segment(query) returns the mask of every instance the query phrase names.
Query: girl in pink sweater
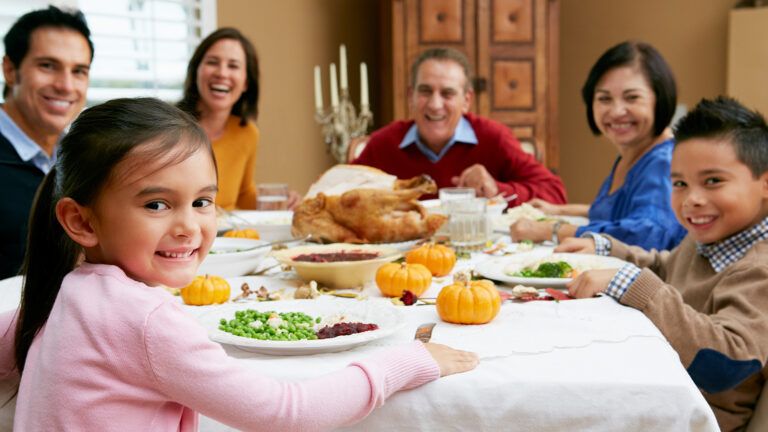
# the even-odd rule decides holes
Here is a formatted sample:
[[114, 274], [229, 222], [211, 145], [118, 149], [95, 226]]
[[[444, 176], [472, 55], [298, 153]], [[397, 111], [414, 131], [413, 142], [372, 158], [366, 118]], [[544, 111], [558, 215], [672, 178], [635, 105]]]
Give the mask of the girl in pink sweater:
[[326, 430], [359, 421], [397, 390], [416, 387], [444, 375], [470, 370], [477, 365], [477, 356], [442, 346], [417, 342], [386, 351], [327, 376], [301, 382], [281, 382], [238, 368], [218, 345], [208, 340], [206, 332], [160, 285], [177, 287], [189, 284], [210, 247], [217, 231], [214, 201], [217, 189], [216, 165], [209, 142], [194, 120], [174, 107], [153, 99], [120, 99], [91, 108], [82, 113], [60, 144], [57, 163], [41, 186], [32, 212], [22, 303], [18, 310], [0, 316], [0, 381], [20, 378], [14, 429], [26, 431], [75, 430], [196, 431], [198, 412], [243, 430]]

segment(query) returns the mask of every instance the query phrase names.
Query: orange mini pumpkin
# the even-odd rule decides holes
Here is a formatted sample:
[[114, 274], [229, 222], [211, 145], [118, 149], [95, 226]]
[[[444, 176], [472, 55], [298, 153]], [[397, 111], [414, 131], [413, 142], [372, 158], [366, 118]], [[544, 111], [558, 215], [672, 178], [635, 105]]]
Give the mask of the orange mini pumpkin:
[[442, 288], [436, 300], [436, 306], [439, 316], [444, 321], [459, 324], [484, 324], [493, 320], [500, 310], [501, 298], [493, 282], [486, 280], [470, 280], [469, 274], [461, 273], [455, 278], [453, 283]]
[[223, 278], [216, 276], [205, 275], [195, 277], [191, 283], [180, 290], [180, 294], [185, 304], [192, 305], [208, 305], [216, 303], [224, 303], [230, 298], [230, 286], [227, 281]]
[[431, 243], [428, 243], [410, 251], [406, 255], [406, 262], [411, 263], [418, 263], [427, 267], [431, 272], [433, 276], [440, 277], [449, 274], [453, 268], [456, 262], [456, 255], [453, 249], [443, 245]]
[[423, 264], [389, 263], [380, 267], [377, 271], [375, 279], [378, 286], [383, 295], [390, 297], [400, 297], [406, 289], [418, 297], [423, 293], [431, 286], [432, 274]]
[[239, 229], [230, 230], [224, 233], [222, 237], [239, 238], [260, 239], [260, 234], [256, 229], [250, 228], [245, 228]]

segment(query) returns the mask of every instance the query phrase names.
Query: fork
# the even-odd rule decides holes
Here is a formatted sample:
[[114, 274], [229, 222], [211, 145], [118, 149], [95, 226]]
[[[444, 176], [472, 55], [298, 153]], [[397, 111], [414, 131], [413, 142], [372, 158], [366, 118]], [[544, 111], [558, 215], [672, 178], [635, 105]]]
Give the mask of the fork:
[[432, 331], [436, 324], [437, 323], [431, 322], [430, 323], [426, 323], [419, 325], [415, 332], [414, 339], [419, 340], [424, 343], [426, 343], [430, 341], [432, 335]]

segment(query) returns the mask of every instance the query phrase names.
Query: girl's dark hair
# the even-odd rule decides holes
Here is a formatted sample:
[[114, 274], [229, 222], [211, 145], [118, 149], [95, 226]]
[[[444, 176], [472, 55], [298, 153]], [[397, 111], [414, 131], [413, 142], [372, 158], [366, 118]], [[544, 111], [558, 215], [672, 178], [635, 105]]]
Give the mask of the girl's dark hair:
[[596, 136], [601, 134], [594, 119], [593, 106], [594, 95], [597, 84], [604, 74], [611, 70], [619, 67], [636, 65], [646, 78], [655, 94], [656, 98], [654, 113], [654, 136], [659, 136], [670, 123], [674, 114], [677, 103], [676, 83], [671, 68], [657, 50], [649, 44], [641, 42], [626, 41], [612, 47], [603, 54], [593, 66], [582, 89], [582, 98], [586, 106], [586, 113], [589, 127]]
[[246, 71], [246, 89], [231, 110], [231, 114], [241, 117], [240, 125], [244, 126], [248, 119], [257, 119], [258, 115], [259, 83], [259, 64], [255, 49], [251, 43], [239, 30], [229, 27], [224, 27], [213, 32], [202, 41], [195, 50], [188, 64], [182, 100], [176, 104], [179, 108], [199, 119], [200, 113], [197, 106], [201, 96], [197, 87], [197, 70], [208, 50], [217, 42], [224, 39], [230, 39], [239, 41], [245, 53]]
[[674, 127], [674, 132], [677, 145], [691, 139], [705, 139], [725, 141], [733, 147], [739, 161], [748, 167], [756, 179], [768, 171], [768, 125], [765, 119], [759, 112], [751, 110], [732, 98], [720, 96], [713, 100], [703, 99], [688, 113], [678, 121]]
[[32, 207], [26, 253], [22, 269], [24, 278], [21, 305], [18, 313], [15, 346], [16, 365], [21, 374], [32, 341], [48, 319], [65, 275], [76, 267], [83, 251], [82, 247], [69, 238], [57, 220], [55, 209], [60, 198], [69, 197], [84, 206], [92, 205], [107, 182], [114, 179], [114, 168], [125, 159], [136, 166], [171, 155], [164, 166], [180, 162], [199, 150], [207, 151], [216, 164], [211, 147], [205, 134], [192, 117], [175, 107], [152, 97], [132, 99], [116, 99], [85, 110], [73, 123], [69, 131], [59, 145], [56, 164], [46, 176], [38, 190]]

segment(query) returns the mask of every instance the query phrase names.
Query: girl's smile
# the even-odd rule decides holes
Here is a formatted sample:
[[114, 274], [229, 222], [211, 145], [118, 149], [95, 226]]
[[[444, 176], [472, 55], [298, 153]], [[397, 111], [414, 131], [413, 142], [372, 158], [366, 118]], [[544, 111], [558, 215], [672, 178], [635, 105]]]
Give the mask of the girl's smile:
[[134, 159], [142, 156], [131, 154], [116, 167], [116, 172], [101, 193], [91, 211], [91, 225], [98, 242], [94, 247], [86, 248], [87, 261], [118, 265], [131, 277], [148, 285], [184, 286], [190, 282], [208, 252], [216, 233], [216, 217], [213, 203], [216, 193], [216, 173], [210, 154], [204, 150], [197, 150], [191, 156], [181, 155], [175, 150], [156, 163], [139, 163]]

